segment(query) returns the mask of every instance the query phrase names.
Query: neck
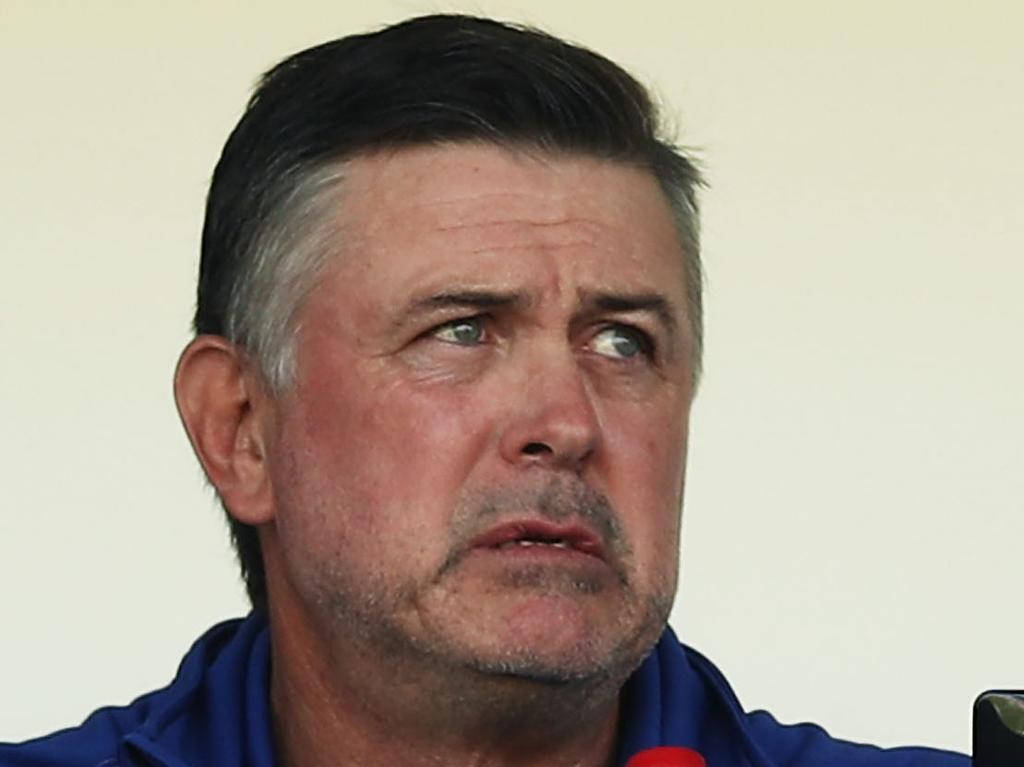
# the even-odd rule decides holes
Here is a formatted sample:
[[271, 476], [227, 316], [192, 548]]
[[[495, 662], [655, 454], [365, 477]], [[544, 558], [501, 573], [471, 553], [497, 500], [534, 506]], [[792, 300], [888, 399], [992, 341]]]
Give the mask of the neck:
[[293, 594], [270, 594], [272, 650], [271, 700], [279, 763], [284, 767], [325, 767], [341, 764], [376, 765], [487, 765], [497, 767], [539, 767], [543, 765], [606, 767], [611, 763], [615, 745], [620, 679], [568, 685], [489, 675], [470, 669], [439, 669], [399, 656], [376, 643], [329, 633]]

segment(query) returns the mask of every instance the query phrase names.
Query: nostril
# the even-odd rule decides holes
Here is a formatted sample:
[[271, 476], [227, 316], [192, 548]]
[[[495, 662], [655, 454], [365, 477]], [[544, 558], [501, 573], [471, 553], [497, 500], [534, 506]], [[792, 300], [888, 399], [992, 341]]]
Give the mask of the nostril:
[[531, 442], [522, 447], [522, 452], [527, 455], [539, 455], [551, 453], [553, 452], [552, 448], [546, 444], [538, 442]]

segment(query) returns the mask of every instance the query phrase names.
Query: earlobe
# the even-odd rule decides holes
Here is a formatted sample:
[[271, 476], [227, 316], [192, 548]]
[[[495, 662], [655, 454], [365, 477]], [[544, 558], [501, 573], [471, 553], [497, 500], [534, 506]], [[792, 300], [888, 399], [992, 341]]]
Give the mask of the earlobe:
[[267, 428], [272, 403], [254, 366], [239, 348], [223, 337], [211, 335], [199, 335], [187, 346], [180, 357], [175, 376], [174, 391], [179, 413], [194, 450], [210, 481], [216, 489], [229, 513], [241, 522], [252, 525], [264, 524], [273, 518], [273, 506], [266, 457]]

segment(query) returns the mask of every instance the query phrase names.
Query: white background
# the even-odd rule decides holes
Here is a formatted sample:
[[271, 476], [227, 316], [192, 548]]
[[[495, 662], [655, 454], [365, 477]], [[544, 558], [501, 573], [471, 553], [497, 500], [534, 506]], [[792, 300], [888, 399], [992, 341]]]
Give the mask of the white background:
[[461, 8], [535, 23], [608, 54], [651, 84], [667, 103], [685, 143], [700, 147], [712, 188], [705, 194], [708, 326], [706, 376], [697, 402], [684, 532], [682, 589], [672, 621], [682, 636], [722, 666], [748, 708], [767, 707], [784, 721], [816, 720], [840, 736], [886, 744], [916, 742], [968, 750], [971, 699], [984, 687], [1024, 685], [1020, 550], [1024, 534], [1024, 257], [1024, 6], [1016, 2], [707, 2], [634, 0], [604, 12], [585, 0], [433, 4], [422, 2], [152, 2], [0, 0], [0, 424], [0, 740], [22, 738], [81, 720], [96, 704], [121, 702], [168, 681], [190, 641], [211, 623], [246, 609], [223, 524], [177, 423], [169, 386], [176, 355], [188, 337], [205, 186], [222, 144], [260, 71], [301, 47], [420, 12]]

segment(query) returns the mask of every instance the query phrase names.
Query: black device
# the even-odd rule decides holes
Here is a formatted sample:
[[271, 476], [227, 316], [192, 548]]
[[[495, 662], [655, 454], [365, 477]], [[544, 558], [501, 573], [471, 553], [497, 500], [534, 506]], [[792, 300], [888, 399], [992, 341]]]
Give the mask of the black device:
[[1024, 767], [1024, 690], [989, 690], [978, 696], [973, 706], [973, 767]]

